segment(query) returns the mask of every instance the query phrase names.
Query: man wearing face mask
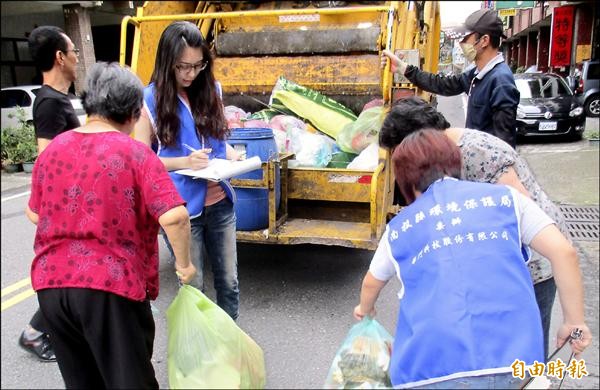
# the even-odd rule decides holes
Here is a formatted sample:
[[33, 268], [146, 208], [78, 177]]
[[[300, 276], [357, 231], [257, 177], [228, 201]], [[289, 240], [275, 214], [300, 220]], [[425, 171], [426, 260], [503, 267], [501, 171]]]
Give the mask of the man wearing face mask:
[[464, 23], [465, 35], [460, 44], [466, 59], [473, 62], [476, 66], [468, 69], [459, 75], [443, 76], [423, 71], [417, 67], [406, 63], [388, 50], [382, 52], [382, 68], [389, 57], [391, 64], [391, 71], [405, 76], [411, 83], [424, 90], [444, 96], [452, 96], [464, 93], [468, 94], [468, 103], [465, 127], [484, 131], [500, 138], [516, 149], [516, 112], [520, 96], [515, 84], [513, 74], [499, 50], [501, 38], [505, 38], [502, 22], [495, 11], [481, 9], [469, 15]]

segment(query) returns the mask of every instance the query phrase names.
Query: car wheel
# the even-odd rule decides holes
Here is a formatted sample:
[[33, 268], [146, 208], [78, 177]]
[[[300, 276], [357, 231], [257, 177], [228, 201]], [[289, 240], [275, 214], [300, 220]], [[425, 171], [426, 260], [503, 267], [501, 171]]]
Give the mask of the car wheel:
[[600, 115], [600, 94], [597, 94], [590, 96], [587, 100], [585, 104], [585, 111], [587, 116], [592, 117], [599, 117]]

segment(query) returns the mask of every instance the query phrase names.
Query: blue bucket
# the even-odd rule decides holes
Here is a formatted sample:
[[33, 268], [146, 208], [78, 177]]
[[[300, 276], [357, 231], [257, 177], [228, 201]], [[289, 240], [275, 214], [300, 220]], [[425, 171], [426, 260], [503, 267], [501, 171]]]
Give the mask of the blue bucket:
[[[261, 189], [241, 188], [235, 187], [237, 199], [234, 207], [237, 221], [236, 226], [237, 230], [248, 231], [264, 229], [268, 227], [268, 189]], [[229, 138], [227, 142], [239, 153], [245, 153], [247, 158], [258, 156], [262, 162], [266, 162], [270, 159], [277, 158], [278, 152], [272, 129], [266, 128], [238, 128], [232, 130]], [[262, 179], [262, 169], [258, 169], [235, 177], [239, 179]], [[280, 198], [280, 173], [277, 169], [275, 185], [276, 193], [276, 208], [279, 208]]]

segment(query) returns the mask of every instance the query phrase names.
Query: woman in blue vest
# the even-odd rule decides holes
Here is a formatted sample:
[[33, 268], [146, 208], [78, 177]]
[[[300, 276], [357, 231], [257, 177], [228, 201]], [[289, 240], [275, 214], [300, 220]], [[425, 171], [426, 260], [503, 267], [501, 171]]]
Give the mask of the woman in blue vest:
[[[239, 159], [236, 153], [226, 142], [228, 130], [224, 115], [219, 86], [213, 75], [213, 60], [208, 46], [197, 27], [189, 22], [173, 22], [164, 30], [159, 41], [155, 65], [150, 84], [144, 91], [144, 109], [135, 130], [135, 137], [153, 148], [167, 169], [179, 192], [186, 202], [191, 221], [191, 228], [194, 244], [192, 258], [199, 275], [190, 285], [203, 289], [203, 247], [211, 263], [218, 305], [235, 320], [238, 316], [239, 294], [237, 271], [236, 232], [236, 220], [233, 205], [235, 201], [235, 192], [228, 181], [214, 182], [177, 174], [171, 171], [185, 168], [198, 169], [205, 168], [211, 158]], [[167, 239], [167, 246], [171, 249]]]
[[526, 244], [551, 260], [563, 309], [564, 322], [558, 330], [557, 344], [561, 345], [575, 329], [581, 329], [583, 337], [570, 343], [576, 355], [591, 343], [591, 332], [584, 322], [583, 305], [583, 289], [576, 251], [551, 220], [534, 202], [511, 187], [458, 180], [461, 172], [461, 157], [459, 148], [440, 131], [424, 130], [409, 135], [394, 151], [392, 159], [397, 183], [408, 204], [388, 225], [362, 284], [360, 303], [353, 311], [356, 319], [375, 314], [375, 302], [382, 288], [395, 274], [401, 281], [399, 313], [390, 366], [390, 376], [394, 387], [427, 388], [519, 388], [522, 379], [513, 377], [513, 373], [518, 374], [519, 362], [527, 366], [544, 360], [541, 322], [527, 265], [527, 252], [522, 250]]
[[[507, 143], [488, 133], [474, 129], [452, 128], [444, 116], [426, 101], [415, 96], [396, 101], [381, 126], [379, 144], [392, 150], [408, 135], [422, 129], [434, 129], [440, 131], [458, 146], [461, 152], [462, 162], [461, 179], [471, 181], [510, 185], [531, 199], [549, 216], [564, 235], [568, 238], [568, 228], [561, 210], [550, 198], [543, 189], [525, 160]], [[550, 262], [538, 253], [533, 251], [527, 264], [532, 280], [542, 322], [545, 356], [549, 354], [550, 329], [552, 310], [556, 294], [556, 287]]]

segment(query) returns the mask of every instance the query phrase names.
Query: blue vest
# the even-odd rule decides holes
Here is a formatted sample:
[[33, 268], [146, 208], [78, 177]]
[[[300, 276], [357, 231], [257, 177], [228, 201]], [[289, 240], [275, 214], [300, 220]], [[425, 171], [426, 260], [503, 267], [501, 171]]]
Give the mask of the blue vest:
[[518, 221], [513, 197], [509, 189], [504, 186], [447, 179], [434, 182], [413, 204], [403, 209], [388, 225], [388, 238], [395, 265], [402, 282], [403, 290], [390, 366], [390, 376], [394, 386], [417, 386], [462, 376], [472, 376], [510, 371], [511, 364], [518, 358], [528, 364], [543, 362], [543, 340], [540, 315], [536, 302], [532, 282], [522, 253]]
[[[178, 106], [178, 115], [181, 123], [175, 145], [169, 146], [162, 145], [159, 140], [154, 149], [159, 157], [177, 157], [188, 156], [192, 152], [181, 145], [186, 144], [195, 149], [212, 148], [210, 158], [226, 159], [226, 142], [210, 137], [203, 137], [203, 140], [199, 139], [195, 127], [195, 123], [189, 109], [180, 97], [179, 99]], [[202, 179], [197, 179], [187, 176], [169, 172], [169, 174], [182, 198], [187, 202], [186, 206], [191, 219], [200, 215], [204, 208], [207, 186], [207, 181]], [[152, 83], [144, 89], [144, 100], [152, 116], [151, 120], [156, 121], [157, 116], [156, 114], [155, 91], [154, 84]], [[229, 181], [220, 181], [220, 183], [228, 198], [235, 202], [235, 193]]]

